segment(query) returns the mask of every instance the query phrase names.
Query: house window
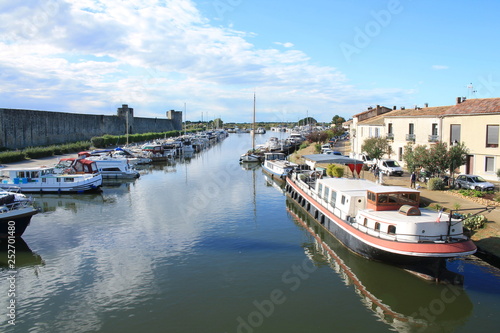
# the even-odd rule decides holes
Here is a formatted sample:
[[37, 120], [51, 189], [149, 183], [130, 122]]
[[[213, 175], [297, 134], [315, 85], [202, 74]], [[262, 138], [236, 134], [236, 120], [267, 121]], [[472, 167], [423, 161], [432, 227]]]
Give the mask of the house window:
[[393, 125], [394, 124], [390, 123], [388, 125], [388, 134], [393, 134]]
[[460, 143], [461, 141], [460, 135], [461, 129], [461, 125], [457, 124], [454, 124], [450, 125], [450, 134], [451, 132], [450, 139], [450, 145], [453, 145], [454, 142]]
[[412, 135], [416, 134], [414, 132], [414, 125], [415, 124], [411, 123], [409, 125], [409, 130], [408, 134]]
[[375, 128], [375, 136], [377, 139], [380, 135], [379, 134], [379, 128]]
[[498, 147], [499, 139], [499, 126], [497, 125], [487, 125], [486, 136], [486, 147], [491, 147], [496, 148]]
[[403, 161], [403, 147], [399, 147], [398, 152], [398, 161]]
[[437, 123], [433, 123], [432, 126], [432, 130], [431, 128], [432, 134], [433, 136], [437, 136], [438, 134], [438, 125]]
[[494, 164], [494, 157], [486, 157], [485, 160], [485, 171], [488, 172], [493, 172], [495, 171]]

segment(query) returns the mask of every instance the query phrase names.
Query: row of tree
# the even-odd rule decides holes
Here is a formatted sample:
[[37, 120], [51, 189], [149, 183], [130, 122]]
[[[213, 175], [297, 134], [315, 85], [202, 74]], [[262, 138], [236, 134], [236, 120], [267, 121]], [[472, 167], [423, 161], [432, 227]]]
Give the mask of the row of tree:
[[[425, 145], [415, 145], [411, 143], [407, 144], [404, 148], [403, 159], [405, 161], [408, 171], [412, 172], [418, 169], [422, 168], [434, 175], [439, 175], [444, 174], [449, 171], [453, 171], [460, 166], [465, 165], [469, 149], [462, 143], [455, 143], [450, 146], [443, 142], [438, 142], [428, 147]], [[371, 158], [380, 159], [385, 155], [391, 156], [393, 153], [392, 149], [387, 139], [379, 137], [366, 139], [361, 147], [362, 151], [367, 153]]]

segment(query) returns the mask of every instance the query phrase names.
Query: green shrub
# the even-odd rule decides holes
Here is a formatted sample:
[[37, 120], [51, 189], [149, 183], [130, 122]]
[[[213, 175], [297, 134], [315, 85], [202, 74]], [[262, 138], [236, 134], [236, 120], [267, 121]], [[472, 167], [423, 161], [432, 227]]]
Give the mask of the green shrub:
[[315, 144], [315, 151], [316, 153], [320, 153], [321, 151], [321, 144], [317, 143], [319, 144]]
[[303, 141], [299, 147], [299, 149], [303, 149], [307, 148], [310, 144], [308, 141]]
[[477, 215], [471, 216], [473, 215], [469, 213], [464, 215], [463, 226], [469, 229], [470, 230], [476, 230], [484, 227], [484, 226], [487, 221], [486, 217], [483, 215]]
[[343, 176], [344, 174], [344, 167], [334, 164], [329, 164], [326, 171], [327, 175], [331, 177], [335, 177], [339, 178]]
[[461, 194], [465, 196], [472, 197], [477, 197], [479, 198], [484, 197], [487, 192], [480, 191], [473, 189], [460, 189], [458, 192]]
[[52, 156], [54, 155], [54, 150], [53, 146], [50, 146], [46, 147], [29, 147], [23, 150], [27, 158], [32, 159], [33, 159]]
[[440, 178], [436, 178], [438, 177], [429, 179], [428, 184], [428, 189], [431, 190], [443, 190], [445, 189], [445, 185], [444, 181]]
[[22, 151], [5, 151], [0, 153], [0, 163], [11, 163], [25, 160], [26, 156], [24, 152]]

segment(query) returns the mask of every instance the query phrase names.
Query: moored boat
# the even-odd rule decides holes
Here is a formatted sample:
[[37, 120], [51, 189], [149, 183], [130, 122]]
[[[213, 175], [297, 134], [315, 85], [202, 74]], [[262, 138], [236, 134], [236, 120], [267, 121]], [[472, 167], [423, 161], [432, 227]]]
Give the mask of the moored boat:
[[302, 207], [349, 249], [367, 258], [398, 265], [417, 265], [436, 262], [436, 260], [470, 255], [476, 252], [476, 246], [463, 232], [462, 221], [442, 212], [437, 212], [419, 207], [420, 191], [396, 186], [384, 186], [362, 179], [330, 178], [322, 178], [315, 172], [296, 172], [287, 178], [286, 193]]
[[17, 186], [21, 192], [53, 192], [62, 193], [75, 192], [98, 191], [102, 185], [102, 175], [96, 170], [92, 173], [70, 173], [63, 171], [63, 173], [56, 173], [53, 167], [36, 167], [32, 168], [6, 168], [1, 170], [5, 178], [2, 179], [1, 187]]
[[264, 160], [262, 168], [267, 173], [271, 175], [271, 177], [276, 178], [279, 182], [279, 180], [284, 181], [286, 176], [292, 172], [298, 165], [298, 164], [290, 162], [286, 160], [286, 155], [283, 153], [264, 153]]
[[31, 199], [20, 193], [0, 190], [0, 237], [11, 236], [20, 237], [24, 232], [30, 223], [32, 216], [38, 213], [38, 210], [33, 206], [33, 202]]

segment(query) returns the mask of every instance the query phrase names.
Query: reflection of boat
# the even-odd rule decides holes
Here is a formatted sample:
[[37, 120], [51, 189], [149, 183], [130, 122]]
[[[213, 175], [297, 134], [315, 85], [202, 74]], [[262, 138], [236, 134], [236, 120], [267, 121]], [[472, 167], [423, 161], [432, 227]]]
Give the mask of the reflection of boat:
[[292, 172], [298, 165], [295, 163], [290, 162], [286, 160], [286, 156], [284, 153], [280, 153], [274, 152], [276, 153], [265, 153], [264, 156], [265, 157], [263, 165], [263, 170], [269, 174], [278, 181], [284, 182], [286, 176]]
[[241, 163], [240, 165], [243, 170], [255, 170], [261, 167], [262, 166], [258, 163]]
[[[413, 265], [434, 264], [441, 258], [451, 258], [469, 255], [476, 252], [476, 247], [470, 239], [464, 235], [461, 220], [454, 219], [446, 214], [425, 209], [419, 209], [420, 191], [397, 186], [383, 186], [363, 179], [323, 178], [317, 172], [295, 172], [287, 179], [286, 192], [348, 248], [364, 257], [399, 265]], [[442, 217], [443, 222], [439, 223]]]
[[4, 191], [0, 189], [0, 236], [13, 236], [20, 237], [24, 232], [30, 223], [32, 216], [38, 213], [38, 210], [34, 208], [32, 200], [20, 193]]
[[284, 189], [284, 182], [280, 181], [277, 181], [277, 178], [272, 177], [269, 175], [265, 173], [264, 172], [264, 177], [266, 181], [266, 185], [269, 186], [271, 186], [278, 190], [280, 192], [284, 194], [285, 194]]
[[92, 193], [84, 196], [76, 194], [51, 194], [47, 193], [39, 194], [32, 194], [35, 201], [35, 206], [42, 212], [52, 212], [59, 209], [77, 212], [79, 208], [92, 204], [97, 205], [101, 205], [114, 202], [116, 198], [108, 194], [106, 189], [106, 196], [103, 192], [97, 193]]
[[53, 167], [16, 168], [8, 168], [1, 170], [5, 173], [8, 173], [10, 179], [3, 179], [1, 185], [6, 186], [18, 186], [22, 192], [77, 192], [94, 191], [99, 190], [102, 183], [102, 175], [99, 173], [70, 173], [56, 174]]
[[[458, 286], [451, 284], [433, 284], [419, 279], [396, 267], [365, 259], [351, 252], [326, 231], [324, 227], [307, 214], [304, 210], [291, 199], [287, 198], [287, 209], [297, 224], [308, 232], [312, 237], [312, 242], [304, 244], [308, 256], [317, 266], [328, 265], [339, 275], [347, 286], [352, 286], [361, 299], [362, 304], [393, 330], [399, 332], [452, 332], [456, 328], [464, 324], [472, 313], [473, 305], [462, 286]], [[459, 281], [463, 276], [446, 271], [449, 274], [454, 274]]]
[[[41, 257], [37, 254], [32, 251], [22, 237], [18, 237], [13, 244], [9, 243], [8, 239], [4, 239], [0, 238], [0, 267], [12, 268], [10, 264], [14, 264], [15, 268], [26, 266], [43, 265], [44, 263]], [[15, 248], [15, 263], [9, 260], [9, 257], [12, 253], [12, 248]]]

